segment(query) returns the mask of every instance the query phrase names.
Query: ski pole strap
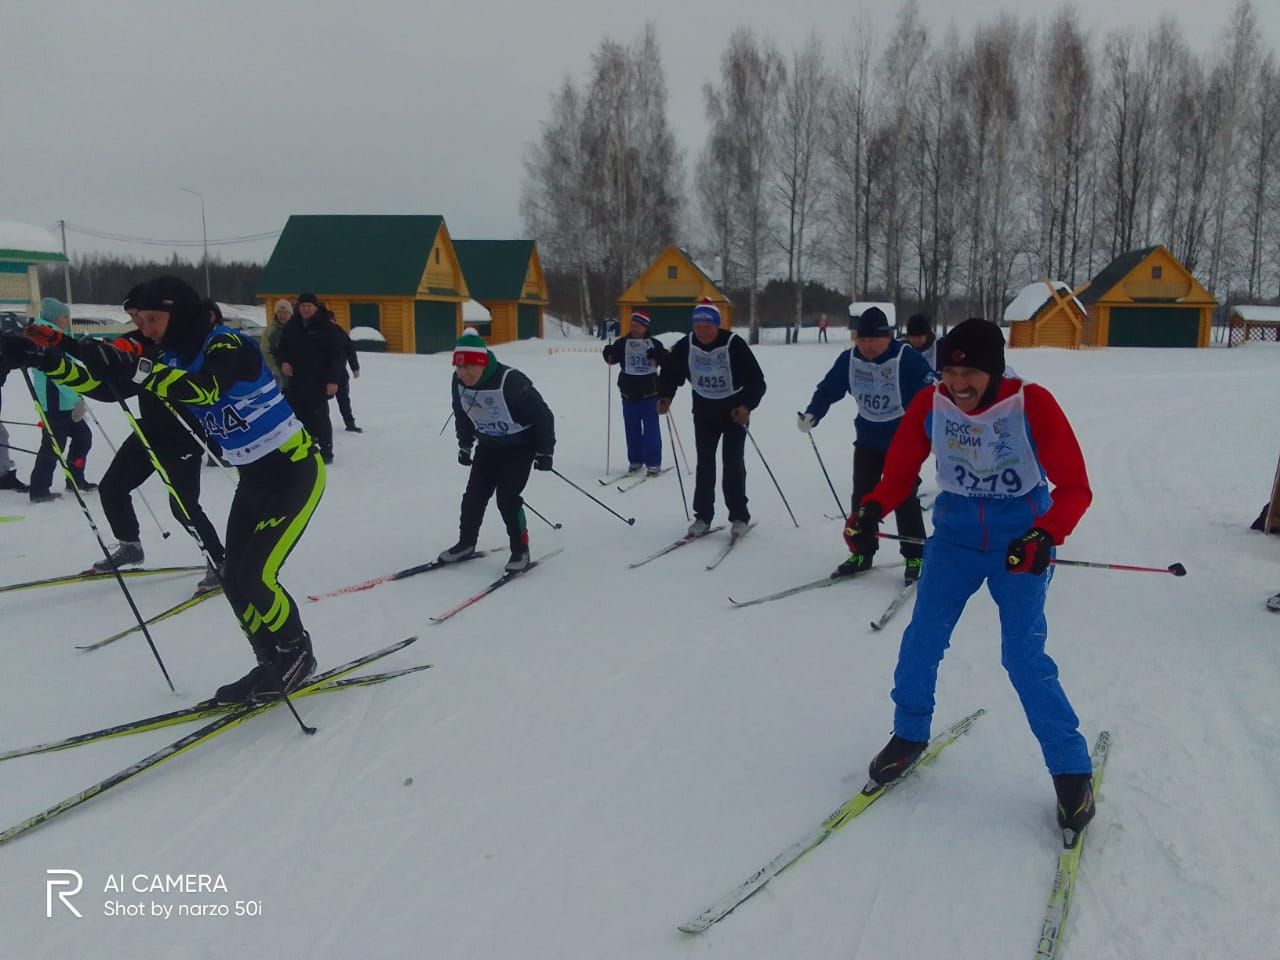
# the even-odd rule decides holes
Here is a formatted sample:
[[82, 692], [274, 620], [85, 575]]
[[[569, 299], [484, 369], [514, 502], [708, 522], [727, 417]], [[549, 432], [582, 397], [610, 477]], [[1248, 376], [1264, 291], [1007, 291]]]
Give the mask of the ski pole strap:
[[[1050, 562], [1055, 565], [1132, 572], [1143, 572], [1165, 574], [1181, 577], [1187, 574], [1185, 567], [1180, 563], [1175, 563], [1165, 567], [1154, 567], [1074, 560], [1055, 558]], [[884, 532], [878, 532], [880, 538], [915, 544], [926, 544], [925, 539], [906, 537]]]

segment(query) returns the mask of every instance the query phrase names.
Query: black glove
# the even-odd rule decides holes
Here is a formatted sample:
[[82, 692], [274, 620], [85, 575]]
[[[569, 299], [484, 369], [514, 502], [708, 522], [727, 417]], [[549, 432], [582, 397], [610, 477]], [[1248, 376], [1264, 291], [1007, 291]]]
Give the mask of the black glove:
[[457, 459], [459, 464], [465, 466], [471, 466], [473, 462], [470, 447], [460, 447], [458, 453]]
[[1055, 544], [1051, 535], [1040, 527], [1034, 527], [1009, 544], [1005, 564], [1007, 571], [1016, 574], [1029, 573], [1035, 575], [1043, 575], [1052, 561], [1052, 550]]
[[0, 337], [0, 365], [10, 369], [16, 369], [40, 366], [45, 353], [42, 348], [21, 334], [6, 334]]
[[843, 532], [845, 542], [852, 554], [871, 557], [878, 549], [878, 532], [883, 513], [881, 506], [872, 500], [861, 505], [857, 513], [849, 517]]
[[535, 454], [533, 465], [535, 470], [544, 471], [551, 471], [553, 467], [553, 459], [552, 454]]
[[131, 381], [137, 370], [138, 356], [118, 349], [104, 341], [86, 338], [79, 346], [78, 357], [92, 376], [99, 380], [112, 382]]

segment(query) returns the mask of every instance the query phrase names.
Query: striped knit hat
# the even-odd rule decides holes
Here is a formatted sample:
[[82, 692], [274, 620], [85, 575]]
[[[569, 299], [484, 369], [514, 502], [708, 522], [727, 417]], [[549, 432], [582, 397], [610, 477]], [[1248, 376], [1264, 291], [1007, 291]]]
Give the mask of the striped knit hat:
[[643, 311], [636, 310], [631, 313], [630, 320], [633, 322], [641, 324], [646, 328], [651, 327], [651, 318]]
[[705, 323], [712, 324], [718, 327], [721, 323], [721, 314], [713, 302], [705, 298], [693, 309], [691, 318], [693, 324]]
[[492, 353], [488, 350], [484, 340], [475, 329], [468, 327], [456, 342], [453, 357], [453, 366], [472, 365], [486, 367], [494, 359]]

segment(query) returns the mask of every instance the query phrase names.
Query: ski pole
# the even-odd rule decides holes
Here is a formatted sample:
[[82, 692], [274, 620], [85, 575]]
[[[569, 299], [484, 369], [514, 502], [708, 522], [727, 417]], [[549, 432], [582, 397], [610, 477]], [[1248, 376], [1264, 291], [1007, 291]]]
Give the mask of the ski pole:
[[0, 419], [0, 424], [12, 426], [19, 426], [40, 427], [40, 423]]
[[[1164, 567], [1152, 567], [1054, 558], [1050, 561], [1053, 565], [1132, 572], [1143, 572], [1165, 574], [1181, 577], [1188, 573], [1182, 563], [1174, 563]], [[926, 544], [925, 539], [906, 537], [879, 531], [878, 536], [883, 539], [895, 540], [907, 543], [918, 544]]]
[[635, 525], [635, 518], [625, 518], [607, 505], [565, 476], [553, 467], [550, 472], [558, 477], [611, 514], [629, 525]]
[[[686, 522], [691, 519], [681, 471], [679, 465], [674, 443], [673, 444], [672, 452], [676, 462], [676, 469], [677, 477], [682, 498], [682, 502], [686, 516]], [[668, 411], [667, 418], [669, 433], [674, 439], [674, 421]]]
[[145, 622], [117, 567], [111, 560], [111, 555], [73, 477], [62, 450], [47, 420], [47, 415], [41, 405], [28, 370], [23, 366], [22, 374], [40, 419], [51, 448], [56, 456], [66, 477], [71, 481], [71, 489], [104, 555], [112, 572], [130, 607], [171, 691], [177, 692]]
[[[813, 437], [811, 432], [807, 434], [810, 441], [811, 445], [830, 490], [836, 500], [839, 511], [843, 511], [843, 505], [835, 489], [819, 450]], [[798, 414], [798, 416], [803, 416], [803, 414]]]
[[38, 451], [22, 447], [9, 444], [0, 444], [0, 447], [11, 450], [28, 454], [38, 455]]
[[562, 528], [562, 524], [557, 522], [552, 522], [525, 500], [522, 505], [553, 529], [558, 530]]
[[745, 431], [752, 444], [765, 467], [779, 494], [796, 528], [800, 526], [799, 525], [779, 485], [777, 480], [762, 453], [749, 428], [746, 428]]
[[[162, 534], [162, 539], [169, 539], [171, 531], [165, 529], [144, 495], [140, 489], [134, 489], [153, 521]], [[86, 409], [95, 426], [112, 451], [114, 456], [118, 455], [118, 449], [101, 425], [90, 407], [86, 404]]]
[[689, 459], [683, 447], [681, 438], [675, 426], [674, 419], [669, 409], [667, 415], [669, 425], [680, 453], [684, 460], [686, 473], [692, 473]]
[[606, 363], [606, 393], [607, 397], [606, 418], [606, 465], [605, 476], [610, 475], [611, 455], [611, 434], [612, 412], [612, 386], [611, 365]]
[[438, 436], [443, 436], [446, 429], [453, 418], [454, 414], [451, 409], [449, 416], [446, 419], [439, 432]]

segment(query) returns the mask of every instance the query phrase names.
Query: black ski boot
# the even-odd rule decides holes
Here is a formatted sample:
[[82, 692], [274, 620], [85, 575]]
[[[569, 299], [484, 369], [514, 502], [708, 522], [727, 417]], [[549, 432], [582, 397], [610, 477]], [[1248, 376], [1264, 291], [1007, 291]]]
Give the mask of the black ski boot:
[[1057, 806], [1057, 819], [1061, 829], [1078, 834], [1091, 820], [1096, 812], [1092, 788], [1092, 773], [1055, 775], [1053, 779], [1058, 801]]
[[205, 593], [221, 587], [222, 583], [219, 570], [207, 561], [205, 574], [197, 584], [195, 592], [198, 594]]
[[527, 569], [530, 563], [530, 553], [527, 545], [522, 544], [517, 546], [512, 547], [510, 559], [505, 566], [506, 573], [518, 573]]
[[145, 559], [144, 552], [140, 542], [119, 542], [109, 559], [105, 558], [94, 563], [91, 568], [97, 573], [109, 573], [116, 569], [123, 569], [124, 567], [143, 563]]
[[831, 578], [840, 578], [858, 575], [872, 569], [872, 559], [871, 555], [851, 554], [848, 559], [839, 565], [831, 574]]
[[238, 680], [218, 688], [212, 700], [223, 703], [242, 703], [247, 704], [279, 697], [282, 691], [291, 692], [313, 673], [316, 665], [308, 632], [303, 631], [302, 636], [291, 643], [255, 650], [259, 662], [251, 671]]
[[876, 783], [883, 786], [899, 778], [920, 756], [928, 745], [927, 741], [913, 741], [904, 739], [894, 734], [889, 742], [871, 762], [869, 766], [869, 776]]
[[476, 546], [474, 542], [470, 543], [464, 541], [460, 541], [452, 547], [440, 553], [437, 558], [439, 562], [448, 564], [462, 561], [467, 559], [474, 555], [476, 551]]
[[15, 469], [4, 474], [0, 475], [0, 490], [12, 490], [16, 492], [29, 492], [30, 489], [28, 485], [19, 479]]

